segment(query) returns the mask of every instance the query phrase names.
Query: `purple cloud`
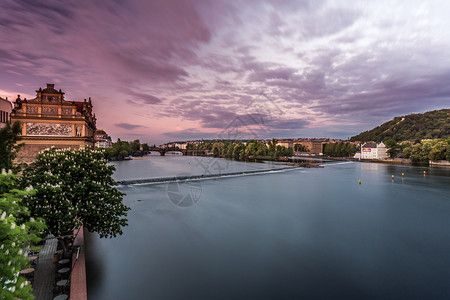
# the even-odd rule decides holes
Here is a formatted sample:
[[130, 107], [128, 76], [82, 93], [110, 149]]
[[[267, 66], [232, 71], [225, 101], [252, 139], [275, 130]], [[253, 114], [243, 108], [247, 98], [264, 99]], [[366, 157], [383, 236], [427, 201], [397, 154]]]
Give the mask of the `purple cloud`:
[[116, 126], [127, 130], [131, 130], [139, 128], [145, 127], [147, 126], [133, 124], [125, 123], [115, 123], [117, 124], [113, 124]]
[[[159, 143], [183, 133], [190, 137], [217, 134], [235, 119], [258, 115], [265, 121], [261, 135], [317, 135], [335, 137], [347, 137], [377, 125], [397, 115], [448, 107], [450, 96], [449, 82], [450, 66], [446, 51], [450, 46], [448, 10], [450, 5], [414, 0], [408, 3], [392, 3], [387, 11], [381, 3], [371, 2], [356, 5], [351, 1], [274, 0], [233, 2], [220, 0], [167, 1], [163, 0], [97, 1], [80, 0], [67, 5], [56, 0], [23, 0], [0, 2], [0, 93], [11, 98], [18, 94], [31, 95], [46, 83], [54, 83], [65, 92], [68, 100], [81, 100], [91, 95], [99, 124], [117, 138], [125, 129]], [[262, 93], [272, 101], [251, 102]]]

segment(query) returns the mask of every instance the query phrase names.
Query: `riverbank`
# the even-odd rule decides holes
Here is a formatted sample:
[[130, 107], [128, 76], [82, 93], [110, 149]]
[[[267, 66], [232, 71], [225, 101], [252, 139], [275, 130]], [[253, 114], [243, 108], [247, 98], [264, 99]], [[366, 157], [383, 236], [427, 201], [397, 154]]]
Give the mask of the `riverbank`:
[[342, 161], [351, 161], [367, 163], [377, 163], [393, 165], [403, 165], [414, 166], [437, 167], [450, 167], [450, 162], [445, 160], [441, 160], [434, 162], [430, 160], [428, 163], [414, 163], [409, 159], [402, 158], [388, 159], [384, 159], [380, 160], [376, 159], [359, 159], [347, 157], [327, 157], [323, 159]]

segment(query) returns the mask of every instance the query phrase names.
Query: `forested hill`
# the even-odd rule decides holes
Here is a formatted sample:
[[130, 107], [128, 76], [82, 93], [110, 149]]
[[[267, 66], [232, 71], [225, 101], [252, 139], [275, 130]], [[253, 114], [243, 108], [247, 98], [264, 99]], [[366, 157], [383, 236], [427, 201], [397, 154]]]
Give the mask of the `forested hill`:
[[450, 138], [450, 109], [444, 109], [440, 110], [431, 111], [421, 114], [412, 114], [401, 117], [396, 117], [392, 120], [381, 125], [371, 130], [363, 132], [351, 138], [351, 141], [374, 141], [379, 142], [391, 138], [397, 141], [421, 139], [444, 138]]

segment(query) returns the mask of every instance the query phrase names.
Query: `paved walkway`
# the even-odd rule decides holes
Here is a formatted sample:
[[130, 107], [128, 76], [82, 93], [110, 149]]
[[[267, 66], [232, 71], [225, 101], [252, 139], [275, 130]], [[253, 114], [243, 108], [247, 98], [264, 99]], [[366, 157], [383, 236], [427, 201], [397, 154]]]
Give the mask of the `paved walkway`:
[[[45, 244], [39, 254], [39, 258], [37, 262], [33, 285], [33, 293], [36, 300], [49, 300], [53, 299], [53, 289], [55, 285], [55, 266], [53, 262], [53, 255], [57, 248], [57, 244], [58, 242], [56, 238], [50, 238], [52, 239], [47, 239]], [[48, 236], [47, 238], [54, 237], [52, 236]]]

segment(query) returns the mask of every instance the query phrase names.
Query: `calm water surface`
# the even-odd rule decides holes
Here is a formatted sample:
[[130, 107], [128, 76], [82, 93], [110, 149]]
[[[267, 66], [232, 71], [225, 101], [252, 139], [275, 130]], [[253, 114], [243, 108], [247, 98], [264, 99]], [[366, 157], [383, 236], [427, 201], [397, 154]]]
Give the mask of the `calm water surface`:
[[[199, 199], [196, 205], [189, 207], [177, 207], [168, 197], [169, 184], [122, 186], [121, 190], [127, 194], [123, 201], [132, 208], [128, 215], [129, 223], [122, 236], [112, 239], [99, 239], [96, 234], [87, 234], [87, 251], [88, 299], [297, 299], [304, 298], [349, 299], [372, 298], [387, 299], [450, 299], [450, 170], [362, 163], [334, 163], [325, 164], [325, 169], [300, 169], [270, 174], [236, 177], [199, 181], [194, 187]], [[119, 162], [115, 179], [129, 179], [172, 176], [182, 174], [202, 174], [206, 169], [189, 157], [152, 157], [148, 160]], [[210, 169], [214, 165], [226, 166], [222, 173], [273, 167], [273, 164], [254, 164], [207, 158], [204, 162]], [[179, 193], [190, 192], [191, 186], [186, 183]]]

